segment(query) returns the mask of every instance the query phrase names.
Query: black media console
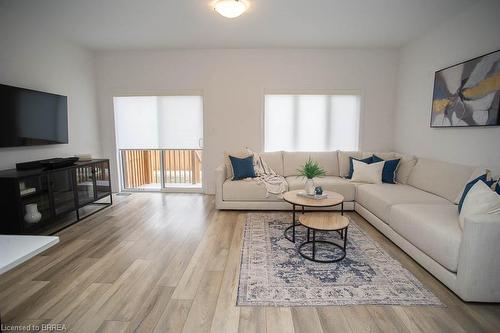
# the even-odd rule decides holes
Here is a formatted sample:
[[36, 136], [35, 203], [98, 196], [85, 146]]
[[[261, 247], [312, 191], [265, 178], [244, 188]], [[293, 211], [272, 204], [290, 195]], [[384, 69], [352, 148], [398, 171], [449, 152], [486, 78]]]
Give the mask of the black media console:
[[71, 166], [53, 169], [18, 170], [14, 169], [0, 171], [0, 234], [21, 234], [42, 235], [53, 234], [112, 204], [112, 194], [110, 176], [109, 159], [98, 159], [82, 162], [77, 162]]

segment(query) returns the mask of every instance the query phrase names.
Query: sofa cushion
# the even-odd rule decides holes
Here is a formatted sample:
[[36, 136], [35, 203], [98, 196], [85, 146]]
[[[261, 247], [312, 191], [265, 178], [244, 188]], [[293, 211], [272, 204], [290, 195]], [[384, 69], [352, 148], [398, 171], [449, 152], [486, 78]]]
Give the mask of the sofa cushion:
[[[315, 178], [314, 181], [315, 186], [321, 186], [325, 190], [333, 191], [342, 194], [344, 197], [344, 201], [353, 201], [355, 196], [355, 192], [356, 184], [340, 177], [332, 176], [324, 176], [326, 177]], [[304, 189], [306, 179], [302, 177], [290, 176], [286, 178], [289, 186], [289, 190], [297, 190]]]
[[260, 153], [260, 155], [265, 161], [269, 167], [279, 175], [283, 176], [283, 156], [282, 151], [278, 151], [274, 152], [266, 152]]
[[229, 156], [232, 156], [238, 158], [245, 158], [252, 155], [246, 150], [239, 150], [241, 151], [224, 152], [224, 160], [226, 168], [226, 179], [232, 179], [234, 175], [232, 165]]
[[350, 181], [358, 182], [378, 184], [382, 183], [382, 173], [385, 163], [384, 161], [379, 162], [375, 163], [367, 163], [353, 159], [353, 173]]
[[450, 203], [446, 205], [412, 204], [402, 204], [393, 206], [391, 210], [389, 221], [390, 227], [416, 247], [452, 272], [456, 272], [457, 270], [459, 251], [462, 234], [458, 220], [458, 213], [456, 205]]
[[477, 215], [493, 214], [500, 215], [500, 196], [494, 191], [483, 181], [477, 181], [467, 193], [463, 203], [461, 211], [459, 213], [459, 219], [461, 228], [464, 229], [465, 218]]
[[417, 162], [417, 160], [415, 156], [411, 155], [406, 155], [395, 153], [393, 158], [399, 158], [400, 162], [396, 171], [396, 182], [402, 184], [407, 184], [408, 180], [409, 177], [413, 169]]
[[479, 181], [480, 181], [484, 182], [487, 186], [491, 188], [492, 183], [487, 179], [487, 174], [484, 174], [468, 182], [465, 186], [462, 192], [461, 197], [458, 203], [458, 212], [460, 213], [462, 209], [462, 207], [468, 193], [475, 184]]
[[[343, 177], [347, 177], [349, 175], [350, 165], [350, 157], [358, 159], [358, 160], [363, 158], [363, 152], [357, 151], [338, 151], [339, 176]], [[370, 154], [369, 156], [365, 156], [367, 157], [371, 156]]]
[[267, 192], [264, 184], [262, 183], [258, 184], [255, 179], [246, 179], [244, 180], [226, 180], [223, 185], [222, 196], [224, 201], [281, 201], [282, 199], [275, 195], [270, 195], [266, 197]]
[[325, 171], [327, 176], [339, 176], [338, 162], [337, 151], [329, 152], [283, 152], [283, 157], [284, 175], [285, 177], [297, 175], [297, 170], [303, 166], [308, 160], [310, 158], [314, 161], [318, 162]]
[[381, 158], [377, 155], [373, 155], [373, 163], [384, 161], [385, 161], [382, 173], [382, 182], [385, 183], [395, 184], [396, 182], [396, 171], [399, 165], [400, 161], [400, 159], [393, 159], [385, 160]]
[[408, 179], [408, 184], [428, 192], [433, 193], [447, 199], [451, 202], [455, 202], [456, 198], [462, 191], [469, 179], [475, 168], [470, 166], [467, 166], [435, 160], [419, 158]]
[[338, 151], [339, 175], [342, 177], [346, 177], [349, 175], [350, 165], [350, 157], [358, 159], [363, 159], [371, 157], [375, 154], [384, 159], [384, 160], [389, 159], [393, 159], [395, 154], [391, 152], [372, 152], [350, 151]]
[[395, 158], [395, 153], [391, 152], [363, 152], [363, 158], [365, 158], [369, 156], [377, 155], [379, 157], [384, 160], [390, 160]]
[[460, 207], [460, 202], [463, 198], [465, 192], [469, 183], [482, 176], [485, 175], [483, 179], [486, 183], [488, 186], [492, 186], [494, 184], [490, 183], [495, 181], [491, 178], [491, 171], [488, 169], [484, 167], [479, 166], [474, 169], [474, 170], [467, 181], [463, 188], [459, 193], [455, 199], [454, 203], [459, 205]]
[[344, 178], [351, 179], [354, 172], [354, 166], [353, 161], [359, 161], [364, 163], [369, 164], [373, 163], [373, 155], [362, 159], [358, 159], [353, 157], [349, 157], [349, 170], [347, 176]]
[[362, 185], [358, 185], [356, 192], [356, 202], [361, 205], [386, 223], [388, 223], [389, 215], [391, 207], [396, 204], [410, 203], [421, 204], [451, 204], [449, 201], [433, 194], [423, 191], [409, 185], [395, 184], [366, 184]]

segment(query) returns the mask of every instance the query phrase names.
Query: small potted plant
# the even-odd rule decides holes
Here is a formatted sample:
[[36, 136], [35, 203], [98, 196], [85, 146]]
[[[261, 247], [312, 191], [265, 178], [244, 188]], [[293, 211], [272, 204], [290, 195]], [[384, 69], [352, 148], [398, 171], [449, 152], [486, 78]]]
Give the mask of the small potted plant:
[[298, 177], [303, 177], [307, 178], [305, 185], [305, 192], [309, 195], [315, 195], [315, 188], [313, 178], [325, 176], [325, 170], [320, 166], [318, 162], [314, 161], [309, 158], [307, 162], [298, 170]]

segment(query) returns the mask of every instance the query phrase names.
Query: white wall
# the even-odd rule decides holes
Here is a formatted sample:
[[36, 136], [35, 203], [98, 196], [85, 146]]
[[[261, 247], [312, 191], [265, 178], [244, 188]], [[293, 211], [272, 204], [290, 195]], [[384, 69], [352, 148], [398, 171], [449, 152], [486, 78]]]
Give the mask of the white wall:
[[396, 116], [395, 148], [402, 152], [459, 163], [471, 165], [484, 165], [494, 169], [498, 173], [500, 169], [500, 127], [486, 128], [429, 128], [434, 75], [435, 71], [484, 54], [493, 51], [500, 49], [500, 1], [483, 1], [454, 18], [445, 22], [441, 26], [415, 41], [407, 45], [401, 50], [398, 89], [398, 106]]
[[69, 144], [8, 148], [0, 148], [0, 169], [13, 168], [16, 162], [27, 161], [46, 158], [72, 156], [78, 153], [90, 153], [100, 158], [100, 147], [98, 121], [97, 113], [93, 55], [88, 51], [60, 40], [54, 40], [47, 34], [35, 28], [31, 29], [23, 24], [18, 24], [15, 19], [2, 14], [0, 18], [0, 83], [65, 95], [68, 96]]
[[[265, 91], [298, 92], [331, 92], [336, 90], [353, 89], [362, 91], [362, 118], [360, 148], [367, 150], [392, 150], [398, 54], [396, 49], [283, 50], [240, 50], [191, 50], [126, 52], [114, 51], [98, 53], [96, 61], [97, 67], [97, 79], [104, 155], [112, 159], [116, 171], [116, 155], [112, 96], [128, 94], [185, 94], [201, 92], [204, 97], [204, 172], [206, 192], [214, 193], [214, 170], [223, 160], [223, 151], [239, 149], [247, 146], [257, 150], [263, 150], [263, 108]], [[117, 186], [116, 172], [113, 182]]]

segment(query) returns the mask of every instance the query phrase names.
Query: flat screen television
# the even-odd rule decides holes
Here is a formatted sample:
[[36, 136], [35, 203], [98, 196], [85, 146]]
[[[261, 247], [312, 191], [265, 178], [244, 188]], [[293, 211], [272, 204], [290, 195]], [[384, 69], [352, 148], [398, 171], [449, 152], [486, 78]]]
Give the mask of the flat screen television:
[[59, 95], [0, 84], [0, 147], [9, 147], [38, 145], [61, 144], [68, 143], [68, 130], [67, 97]]

